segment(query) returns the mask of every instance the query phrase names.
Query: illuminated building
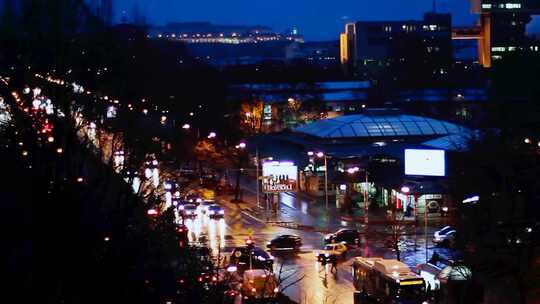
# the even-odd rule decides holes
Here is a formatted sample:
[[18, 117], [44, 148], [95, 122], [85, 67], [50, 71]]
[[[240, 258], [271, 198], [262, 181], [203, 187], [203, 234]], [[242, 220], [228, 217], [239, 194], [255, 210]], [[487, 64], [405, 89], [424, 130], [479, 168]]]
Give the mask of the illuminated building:
[[[354, 23], [348, 23], [345, 27], [345, 32], [340, 36], [341, 52], [341, 61], [343, 65], [354, 66], [367, 65], [373, 63], [382, 66], [405, 60], [405, 53], [414, 54], [434, 63], [439, 68], [445, 68], [450, 62], [452, 57], [451, 34], [451, 18], [450, 14], [426, 13], [423, 20], [393, 21], [361, 21]], [[423, 50], [413, 49], [419, 47], [419, 43]]]
[[462, 29], [453, 30], [453, 39], [478, 39], [478, 58], [481, 65], [487, 68], [492, 67], [492, 62], [503, 58], [505, 54], [518, 51], [525, 51], [540, 52], [540, 43], [526, 36], [526, 26], [531, 20], [531, 15], [536, 14], [540, 14], [540, 0], [472, 0], [471, 5], [473, 12], [480, 15], [480, 21], [478, 27], [466, 30]]
[[345, 32], [340, 35], [340, 60], [341, 64], [345, 67], [350, 67], [356, 60], [356, 27], [355, 23], [348, 23], [345, 27]]
[[300, 36], [297, 27], [283, 34], [273, 32], [269, 27], [263, 26], [225, 25], [218, 25], [207, 22], [172, 22], [163, 27], [157, 27], [152, 30], [151, 37], [159, 39], [165, 39], [192, 44], [200, 43], [201, 44], [251, 44], [265, 42], [282, 41], [303, 42], [303, 38]]

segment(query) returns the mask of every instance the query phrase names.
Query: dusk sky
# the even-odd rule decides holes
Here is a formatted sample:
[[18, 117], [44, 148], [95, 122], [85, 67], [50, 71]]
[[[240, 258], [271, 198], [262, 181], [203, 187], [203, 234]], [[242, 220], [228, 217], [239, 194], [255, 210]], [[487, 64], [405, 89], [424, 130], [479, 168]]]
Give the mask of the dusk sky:
[[[309, 40], [319, 40], [336, 39], [345, 22], [360, 20], [373, 20], [420, 19], [424, 12], [431, 10], [432, 6], [431, 0], [310, 0], [163, 0], [116, 0], [115, 4], [116, 18], [120, 20], [123, 10], [130, 20], [135, 3], [146, 17], [148, 22], [154, 24], [164, 24], [171, 21], [208, 21], [219, 24], [267, 25], [279, 32], [296, 25], [302, 34]], [[477, 18], [469, 12], [469, 0], [438, 0], [438, 11], [453, 13], [453, 23], [459, 25], [471, 25]]]

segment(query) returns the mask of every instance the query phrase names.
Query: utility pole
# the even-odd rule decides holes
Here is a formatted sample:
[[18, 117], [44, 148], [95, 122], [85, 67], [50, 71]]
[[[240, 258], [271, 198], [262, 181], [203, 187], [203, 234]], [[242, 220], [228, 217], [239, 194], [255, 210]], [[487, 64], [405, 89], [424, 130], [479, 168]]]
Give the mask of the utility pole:
[[326, 208], [328, 211], [329, 206], [328, 191], [328, 173], [327, 158], [326, 154], [324, 154], [324, 158], [325, 174], [325, 183], [324, 181], [325, 187], [325, 198]]
[[260, 184], [259, 177], [259, 156], [258, 147], [256, 147], [256, 197], [257, 207], [260, 208], [260, 191], [259, 189], [260, 187], [259, 182]]
[[428, 260], [428, 245], [427, 228], [427, 202], [425, 202], [424, 207], [424, 225], [425, 243], [425, 254], [426, 264]]
[[365, 220], [364, 220], [367, 225], [368, 221], [368, 209], [369, 191], [368, 174], [367, 167], [365, 170], [365, 184], [366, 186], [364, 194], [364, 214]]

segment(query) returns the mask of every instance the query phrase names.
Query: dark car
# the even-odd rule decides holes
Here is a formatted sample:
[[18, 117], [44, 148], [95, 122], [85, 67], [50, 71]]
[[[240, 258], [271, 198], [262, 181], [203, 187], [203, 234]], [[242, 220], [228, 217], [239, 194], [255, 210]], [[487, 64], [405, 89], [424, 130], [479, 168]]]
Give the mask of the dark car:
[[207, 213], [210, 219], [216, 219], [223, 218], [225, 213], [224, 209], [219, 205], [215, 204], [211, 204], [213, 205], [208, 206], [208, 210]]
[[355, 229], [350, 229], [342, 228], [344, 229], [340, 229], [334, 233], [328, 234], [325, 236], [324, 240], [326, 244], [333, 243], [341, 243], [343, 242], [349, 245], [354, 245], [358, 244], [358, 243], [360, 236], [359, 232]]
[[300, 237], [295, 235], [281, 235], [277, 237], [268, 242], [267, 243], [267, 248], [273, 251], [299, 251], [301, 246], [302, 246], [302, 241]]
[[266, 251], [259, 247], [249, 246], [244, 246], [242, 247], [236, 247], [232, 252], [230, 260], [232, 264], [236, 265], [239, 272], [249, 269], [266, 269], [273, 272], [273, 257], [269, 255]]
[[182, 206], [184, 207], [181, 209], [181, 213], [182, 217], [187, 218], [195, 218], [198, 216], [197, 207], [196, 205], [192, 204], [187, 204]]

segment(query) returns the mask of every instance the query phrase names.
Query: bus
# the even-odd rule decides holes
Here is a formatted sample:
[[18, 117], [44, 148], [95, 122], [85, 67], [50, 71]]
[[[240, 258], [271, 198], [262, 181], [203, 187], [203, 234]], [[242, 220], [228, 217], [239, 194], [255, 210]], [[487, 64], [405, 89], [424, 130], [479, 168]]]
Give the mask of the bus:
[[380, 257], [370, 258], [356, 257], [352, 265], [353, 281], [355, 290], [355, 303], [426, 303], [427, 298], [424, 279], [420, 276], [410, 270], [408, 266], [401, 262], [396, 260], [379, 258]]

